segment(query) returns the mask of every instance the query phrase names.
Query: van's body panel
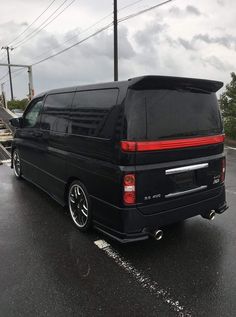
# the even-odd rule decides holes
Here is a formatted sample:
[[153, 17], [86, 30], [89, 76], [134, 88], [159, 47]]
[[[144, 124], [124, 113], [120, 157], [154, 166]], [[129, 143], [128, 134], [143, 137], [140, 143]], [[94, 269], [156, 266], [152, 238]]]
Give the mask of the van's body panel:
[[[226, 208], [224, 183], [222, 179], [222, 163], [224, 159], [224, 142], [189, 147], [147, 151], [124, 151], [121, 147], [121, 140], [148, 142], [152, 141], [211, 136], [224, 134], [215, 93], [223, 84], [219, 82], [206, 80], [160, 76], [145, 76], [124, 81], [52, 90], [35, 97], [24, 113], [23, 120], [28, 121], [33, 108], [39, 106], [40, 110], [33, 127], [26, 126], [16, 130], [11, 150], [17, 148], [20, 154], [23, 176], [46, 191], [62, 205], [67, 205], [67, 193], [70, 183], [77, 179], [84, 184], [91, 198], [94, 226], [122, 242], [145, 239], [157, 228], [213, 210], [221, 214]], [[166, 99], [169, 107], [175, 107], [175, 100], [179, 99], [178, 108], [191, 106], [193, 110], [201, 103], [201, 111], [205, 113], [203, 122], [193, 120], [190, 113], [188, 119], [195, 127], [193, 132], [189, 123], [188, 132], [178, 126], [178, 120], [182, 120], [180, 116], [171, 117], [176, 127], [172, 126], [172, 132], [178, 130], [179, 135], [170, 137], [164, 124], [162, 128], [164, 134], [157, 137], [155, 125], [155, 108]], [[123, 180], [125, 174], [135, 174], [136, 202], [130, 206], [123, 203]], [[204, 130], [204, 125], [209, 126], [209, 130]], [[163, 111], [163, 119], [168, 121]]]

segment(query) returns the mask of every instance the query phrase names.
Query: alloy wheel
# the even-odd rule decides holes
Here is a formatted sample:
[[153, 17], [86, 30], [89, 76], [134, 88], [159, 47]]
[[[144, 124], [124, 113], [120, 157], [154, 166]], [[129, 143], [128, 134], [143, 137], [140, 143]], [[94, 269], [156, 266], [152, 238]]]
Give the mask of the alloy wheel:
[[21, 176], [21, 167], [20, 158], [17, 150], [15, 150], [13, 154], [13, 166], [14, 172], [16, 176], [16, 177], [20, 178]]
[[75, 184], [70, 187], [69, 194], [68, 205], [69, 203], [69, 208], [72, 218], [74, 222], [79, 228], [83, 228], [87, 225], [89, 218], [89, 207], [88, 200], [86, 196], [85, 192], [82, 187], [78, 184]]

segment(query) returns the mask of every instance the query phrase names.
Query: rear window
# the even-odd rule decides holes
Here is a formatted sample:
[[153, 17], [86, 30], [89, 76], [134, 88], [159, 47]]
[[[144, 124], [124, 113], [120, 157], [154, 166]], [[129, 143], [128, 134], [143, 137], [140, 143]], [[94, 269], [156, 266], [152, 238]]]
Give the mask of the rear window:
[[200, 136], [216, 134], [222, 132], [222, 127], [220, 114], [216, 94], [199, 91], [193, 91], [160, 89], [158, 90], [130, 90], [127, 97], [127, 125], [128, 123], [127, 138], [130, 140], [152, 140]]

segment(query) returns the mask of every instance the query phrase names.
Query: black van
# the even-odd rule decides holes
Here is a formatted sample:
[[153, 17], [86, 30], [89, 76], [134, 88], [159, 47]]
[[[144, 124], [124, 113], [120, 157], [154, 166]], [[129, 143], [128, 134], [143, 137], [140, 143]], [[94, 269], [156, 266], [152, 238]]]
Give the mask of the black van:
[[224, 133], [216, 93], [223, 86], [221, 82], [199, 79], [159, 76], [144, 76], [123, 81], [53, 90], [39, 95], [32, 100], [21, 118], [12, 119], [11, 124], [17, 128], [12, 145], [12, 166], [17, 177], [24, 177], [44, 190], [62, 205], [68, 205], [73, 221], [80, 230], [85, 231], [92, 225], [97, 229], [122, 242], [147, 239], [152, 234], [159, 240], [162, 236], [161, 227], [198, 215], [210, 219], [226, 210], [224, 178], [225, 178]]

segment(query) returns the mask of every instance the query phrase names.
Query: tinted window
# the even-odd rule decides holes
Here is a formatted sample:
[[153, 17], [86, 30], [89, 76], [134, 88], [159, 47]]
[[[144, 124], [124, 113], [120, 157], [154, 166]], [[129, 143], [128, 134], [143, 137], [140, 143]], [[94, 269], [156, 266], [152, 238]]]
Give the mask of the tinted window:
[[222, 132], [222, 128], [219, 110], [217, 100], [215, 93], [191, 92], [191, 91], [159, 89], [161, 90], [130, 91], [128, 100], [130, 104], [128, 111], [128, 139], [142, 139], [155, 140], [159, 139], [198, 136], [220, 133]]
[[45, 130], [49, 130], [59, 132], [65, 133], [67, 130], [69, 114], [71, 104], [73, 99], [74, 93], [62, 93], [60, 94], [55, 94], [49, 95], [47, 96], [44, 104], [43, 111], [41, 119], [41, 128]]
[[97, 137], [104, 138], [111, 138], [114, 129], [117, 116], [117, 112], [116, 103], [118, 95], [118, 89], [106, 89], [102, 90], [85, 91], [76, 92], [71, 116], [72, 120], [72, 124], [71, 129], [72, 134]]
[[42, 99], [40, 100], [33, 101], [33, 102], [30, 106], [29, 111], [28, 109], [24, 117], [24, 127], [35, 127], [38, 121], [39, 115], [42, 108]]

